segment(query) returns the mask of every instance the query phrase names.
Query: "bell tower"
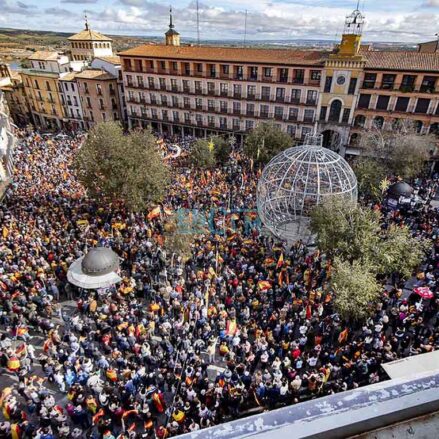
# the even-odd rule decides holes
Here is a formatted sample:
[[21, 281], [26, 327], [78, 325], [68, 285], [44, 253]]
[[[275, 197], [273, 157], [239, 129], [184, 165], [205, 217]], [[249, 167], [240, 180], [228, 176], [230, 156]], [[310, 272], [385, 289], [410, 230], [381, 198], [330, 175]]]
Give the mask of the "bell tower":
[[165, 41], [166, 45], [173, 46], [180, 46], [180, 35], [175, 29], [173, 24], [172, 13], [172, 7], [170, 7], [170, 19], [169, 28], [167, 32], [165, 34]]
[[329, 56], [325, 62], [325, 66], [322, 76], [321, 90], [318, 108], [318, 131], [323, 134], [323, 145], [344, 155], [349, 144], [350, 127], [352, 123], [358, 97], [361, 80], [366, 60], [361, 53], [360, 47], [365, 18], [358, 8], [358, 3], [357, 8], [351, 14], [346, 17], [341, 43]]
[[359, 54], [362, 34], [365, 21], [364, 17], [358, 9], [355, 9], [351, 14], [347, 16], [345, 20], [345, 24], [341, 43], [339, 47], [338, 54], [340, 56], [354, 57]]

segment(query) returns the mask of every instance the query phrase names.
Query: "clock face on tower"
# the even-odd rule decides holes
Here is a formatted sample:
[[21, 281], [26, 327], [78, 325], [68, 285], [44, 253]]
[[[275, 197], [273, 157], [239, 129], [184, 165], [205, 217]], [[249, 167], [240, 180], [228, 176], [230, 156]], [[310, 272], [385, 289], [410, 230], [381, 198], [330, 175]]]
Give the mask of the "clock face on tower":
[[338, 85], [342, 85], [344, 84], [346, 80], [345, 76], [341, 75], [337, 77], [337, 83]]

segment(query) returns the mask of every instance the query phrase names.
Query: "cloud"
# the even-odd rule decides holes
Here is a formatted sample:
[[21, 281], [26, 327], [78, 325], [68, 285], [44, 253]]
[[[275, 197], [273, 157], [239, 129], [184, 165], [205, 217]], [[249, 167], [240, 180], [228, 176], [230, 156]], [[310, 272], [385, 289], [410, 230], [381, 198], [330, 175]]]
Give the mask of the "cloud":
[[21, 8], [26, 9], [35, 9], [36, 7], [37, 6], [33, 5], [26, 4], [20, 1], [17, 1], [17, 5]]
[[432, 8], [439, 7], [439, 0], [426, 0], [422, 5], [423, 7]]
[[0, 0], [0, 10], [2, 11], [2, 15], [5, 14], [15, 14], [25, 16], [35, 15], [36, 13], [35, 9], [36, 7], [32, 5], [27, 5], [20, 1], [15, 2], [10, 0]]
[[79, 4], [92, 4], [97, 3], [98, 0], [61, 0], [61, 3]]
[[74, 15], [72, 12], [66, 9], [55, 7], [51, 7], [53, 8], [48, 8], [43, 11], [47, 14], [58, 16], [70, 16]]

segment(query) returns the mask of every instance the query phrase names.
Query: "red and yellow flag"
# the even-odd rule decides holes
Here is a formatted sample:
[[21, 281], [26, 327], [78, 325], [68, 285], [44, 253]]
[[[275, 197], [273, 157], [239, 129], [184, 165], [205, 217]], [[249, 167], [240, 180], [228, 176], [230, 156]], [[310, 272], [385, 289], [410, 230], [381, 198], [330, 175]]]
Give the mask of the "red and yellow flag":
[[148, 213], [147, 218], [150, 221], [155, 218], [159, 217], [161, 212], [161, 210], [160, 206], [157, 206]]

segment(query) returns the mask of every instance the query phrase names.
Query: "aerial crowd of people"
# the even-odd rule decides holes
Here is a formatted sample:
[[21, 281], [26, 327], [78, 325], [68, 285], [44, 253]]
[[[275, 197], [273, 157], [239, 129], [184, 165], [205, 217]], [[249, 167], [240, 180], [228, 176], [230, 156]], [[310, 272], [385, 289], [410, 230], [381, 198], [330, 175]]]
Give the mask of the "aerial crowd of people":
[[[237, 147], [226, 165], [207, 171], [171, 163], [173, 183], [157, 214], [128, 212], [122, 204], [105, 205], [88, 197], [71, 168], [72, 159], [86, 136], [45, 136], [31, 130], [21, 130], [15, 153], [15, 174], [0, 206], [0, 326], [1, 438], [156, 438], [161, 439], [209, 427], [228, 420], [385, 380], [381, 363], [436, 349], [439, 345], [437, 281], [439, 277], [439, 214], [429, 201], [439, 188], [439, 176], [421, 177], [414, 182], [422, 207], [391, 210], [380, 204], [386, 223], [407, 223], [414, 234], [432, 239], [432, 250], [415, 276], [417, 286], [427, 286], [436, 294], [428, 301], [409, 294], [402, 281], [384, 285], [381, 297], [371, 318], [359, 324], [345, 322], [334, 310], [332, 293], [327, 284], [331, 277], [331, 259], [298, 241], [290, 249], [264, 232], [257, 221], [255, 193], [259, 169], [252, 166]], [[121, 283], [105, 290], [80, 290], [67, 282], [67, 271], [71, 263], [93, 246], [109, 246], [121, 257]], [[175, 255], [164, 246], [166, 223], [183, 209], [202, 213], [209, 221], [192, 234], [189, 256]], [[180, 140], [183, 150], [190, 148], [190, 140]], [[172, 143], [162, 142], [173, 154]]]

